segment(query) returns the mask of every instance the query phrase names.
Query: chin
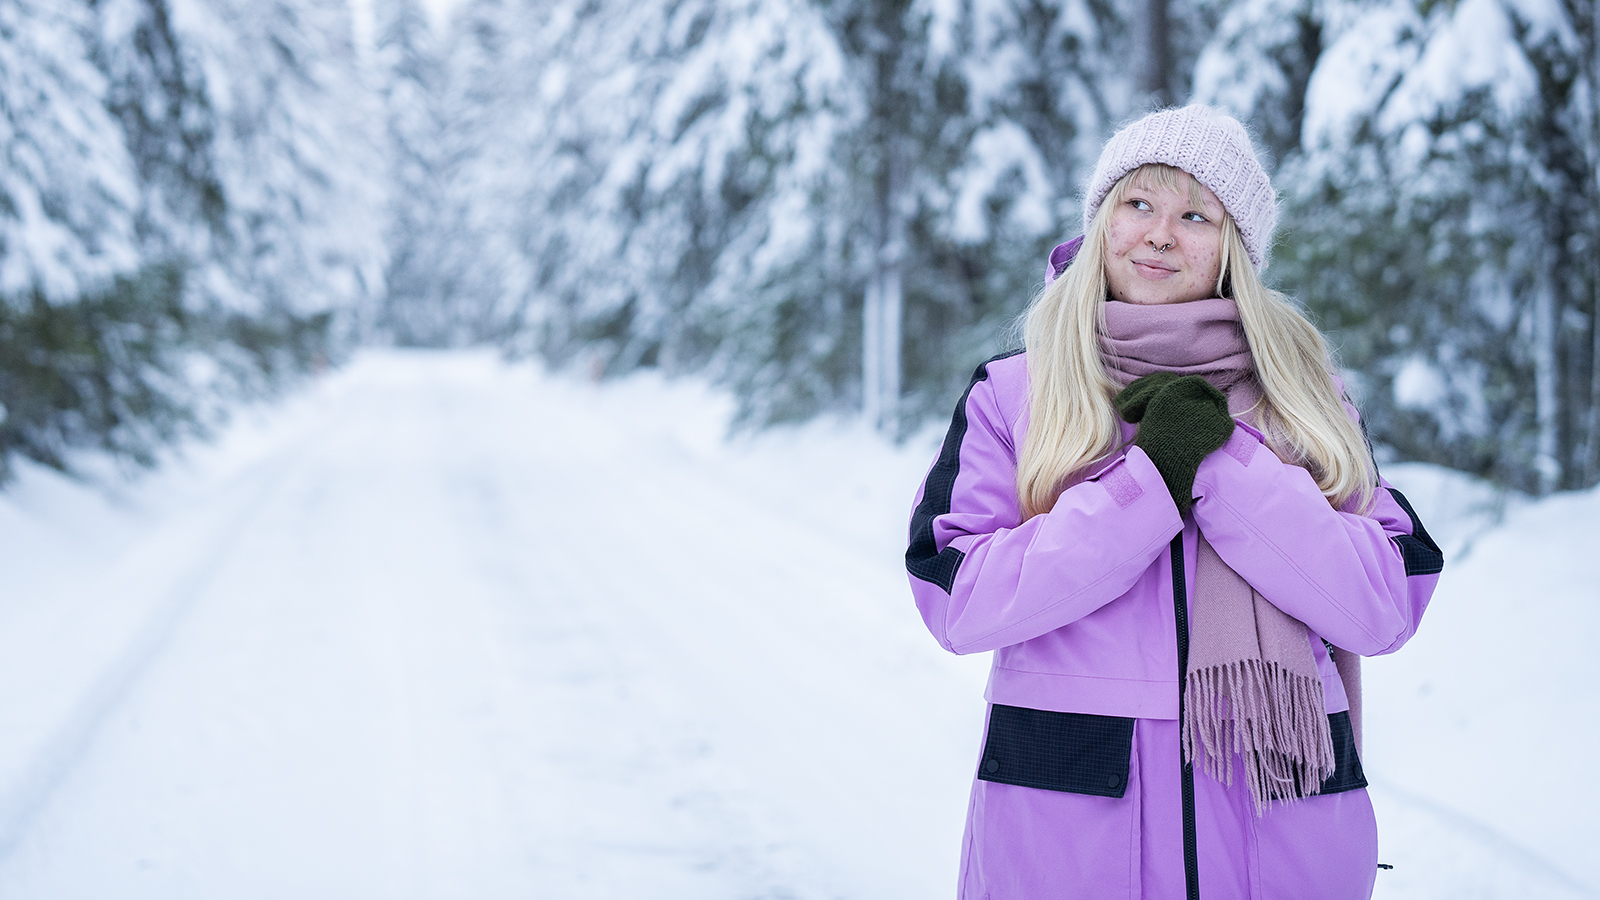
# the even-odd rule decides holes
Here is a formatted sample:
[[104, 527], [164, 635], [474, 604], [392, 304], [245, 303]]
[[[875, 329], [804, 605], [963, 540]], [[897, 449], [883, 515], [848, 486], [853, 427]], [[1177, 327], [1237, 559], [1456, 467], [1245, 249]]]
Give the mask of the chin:
[[1137, 295], [1127, 298], [1124, 302], [1136, 305], [1170, 305], [1188, 302], [1201, 298], [1182, 295], [1163, 295], [1159, 296]]

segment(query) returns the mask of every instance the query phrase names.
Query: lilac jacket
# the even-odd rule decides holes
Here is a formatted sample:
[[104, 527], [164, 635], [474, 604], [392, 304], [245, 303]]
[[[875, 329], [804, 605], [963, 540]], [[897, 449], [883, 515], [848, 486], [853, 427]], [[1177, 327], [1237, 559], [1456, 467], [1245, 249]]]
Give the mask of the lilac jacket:
[[[1330, 713], [1349, 708], [1344, 689], [1322, 639], [1361, 655], [1393, 653], [1413, 635], [1443, 567], [1442, 556], [1400, 493], [1381, 481], [1374, 509], [1365, 515], [1331, 508], [1306, 470], [1280, 461], [1242, 421], [1226, 445], [1203, 460], [1196, 477], [1193, 515], [1182, 519], [1150, 458], [1131, 445], [1063, 491], [1052, 510], [1023, 523], [1015, 484], [1017, 457], [1028, 426], [1026, 356], [1018, 352], [980, 365], [915, 502], [906, 557], [912, 590], [924, 622], [941, 645], [955, 653], [996, 651], [986, 696], [991, 703], [1067, 712], [1155, 719], [1178, 718], [1177, 656], [1173, 600], [1174, 574], [1169, 546], [1182, 534], [1183, 572], [1194, 573], [1197, 526], [1225, 561], [1270, 602], [1308, 626]], [[1193, 578], [1186, 581], [1186, 602], [1192, 599]]]

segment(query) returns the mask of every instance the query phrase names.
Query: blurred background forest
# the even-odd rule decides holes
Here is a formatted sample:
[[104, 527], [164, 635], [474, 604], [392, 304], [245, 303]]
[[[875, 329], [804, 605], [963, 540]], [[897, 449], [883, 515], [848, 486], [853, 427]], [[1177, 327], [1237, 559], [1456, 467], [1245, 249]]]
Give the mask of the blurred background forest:
[[705, 376], [734, 390], [748, 427], [856, 411], [897, 437], [947, 415], [974, 364], [1011, 345], [1009, 326], [1039, 287], [1049, 246], [1078, 232], [1078, 190], [1108, 134], [1150, 106], [1203, 100], [1240, 115], [1268, 153], [1284, 211], [1267, 278], [1303, 302], [1333, 339], [1383, 455], [1439, 463], [1539, 494], [1600, 482], [1600, 61], [1594, 0], [462, 0], [444, 15], [396, 0], [0, 0], [0, 479], [18, 456], [68, 470], [82, 448], [148, 463], [166, 443], [207, 429], [239, 398], [267, 395], [367, 344], [436, 347], [487, 345], [601, 378], [646, 367]]

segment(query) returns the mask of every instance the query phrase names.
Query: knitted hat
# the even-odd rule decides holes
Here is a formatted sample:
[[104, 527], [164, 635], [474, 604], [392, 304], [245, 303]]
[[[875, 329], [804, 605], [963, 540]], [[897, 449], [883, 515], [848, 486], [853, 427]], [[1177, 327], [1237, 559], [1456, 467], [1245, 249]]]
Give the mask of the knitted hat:
[[1277, 215], [1275, 192], [1244, 127], [1237, 120], [1214, 108], [1198, 104], [1154, 112], [1121, 129], [1106, 143], [1085, 192], [1084, 219], [1085, 231], [1116, 181], [1143, 164], [1160, 163], [1182, 169], [1215, 194], [1236, 223], [1245, 248], [1258, 270], [1265, 268]]

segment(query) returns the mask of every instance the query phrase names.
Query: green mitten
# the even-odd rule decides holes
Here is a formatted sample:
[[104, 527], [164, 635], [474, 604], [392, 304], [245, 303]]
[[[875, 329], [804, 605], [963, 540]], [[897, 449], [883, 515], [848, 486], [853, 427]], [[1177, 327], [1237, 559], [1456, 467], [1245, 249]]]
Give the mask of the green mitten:
[[1139, 420], [1140, 425], [1134, 444], [1144, 450], [1161, 474], [1181, 515], [1193, 505], [1193, 483], [1200, 461], [1227, 442], [1235, 426], [1223, 394], [1199, 377], [1191, 375], [1173, 378], [1162, 383], [1141, 405]]
[[1143, 417], [1148, 403], [1159, 390], [1181, 377], [1175, 373], [1167, 371], [1159, 371], [1138, 378], [1117, 394], [1113, 401], [1121, 418], [1130, 423], [1139, 423]]

